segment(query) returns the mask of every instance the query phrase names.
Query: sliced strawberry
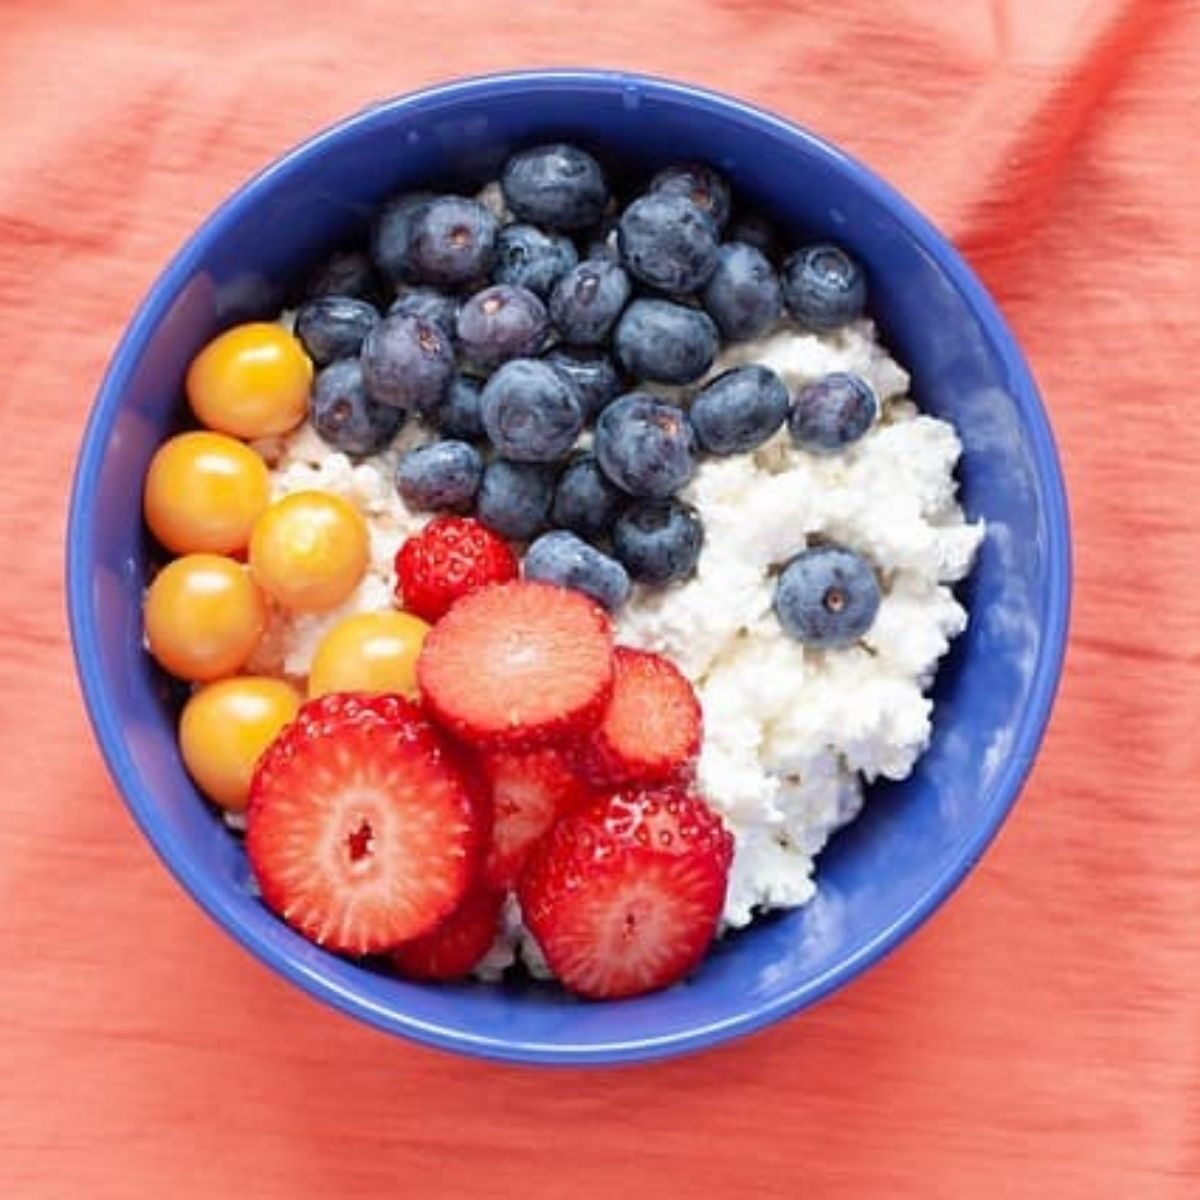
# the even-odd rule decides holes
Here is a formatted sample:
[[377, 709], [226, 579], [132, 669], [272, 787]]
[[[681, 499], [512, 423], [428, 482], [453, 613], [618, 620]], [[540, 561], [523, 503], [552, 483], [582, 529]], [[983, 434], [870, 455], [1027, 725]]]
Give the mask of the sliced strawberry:
[[564, 819], [536, 846], [516, 889], [523, 917], [555, 975], [568, 989], [589, 998], [606, 999], [633, 996], [670, 985], [696, 966], [711, 943], [723, 907], [734, 843], [718, 817], [698, 796], [679, 785], [653, 789], [615, 793]]
[[413, 704], [400, 697], [335, 693], [307, 703], [261, 758], [253, 780], [247, 815], [247, 851], [265, 903], [301, 933], [329, 949], [355, 954], [381, 952], [432, 929], [458, 905], [478, 868], [482, 822], [476, 801], [441, 737]]
[[495, 939], [503, 898], [503, 893], [481, 888], [471, 891], [454, 912], [427, 934], [399, 945], [390, 954], [391, 961], [398, 973], [410, 979], [448, 981], [466, 977], [488, 951]]
[[547, 747], [528, 751], [495, 752], [484, 757], [484, 766], [490, 782], [494, 822], [491, 846], [484, 871], [485, 878], [491, 886], [501, 889], [512, 888], [534, 845], [560, 817], [595, 798], [559, 747]]
[[479, 590], [458, 601], [426, 637], [418, 662], [418, 680], [428, 711], [457, 737], [486, 749], [523, 748], [564, 740], [589, 731], [601, 717], [613, 684], [611, 625], [602, 608], [580, 593], [543, 583], [516, 581]]
[[670, 660], [653, 653], [617, 646], [614, 657], [614, 692], [604, 716], [581, 753], [581, 770], [594, 782], [604, 785], [648, 784], [668, 781], [686, 771], [699, 751], [702, 735], [702, 711], [692, 685]]

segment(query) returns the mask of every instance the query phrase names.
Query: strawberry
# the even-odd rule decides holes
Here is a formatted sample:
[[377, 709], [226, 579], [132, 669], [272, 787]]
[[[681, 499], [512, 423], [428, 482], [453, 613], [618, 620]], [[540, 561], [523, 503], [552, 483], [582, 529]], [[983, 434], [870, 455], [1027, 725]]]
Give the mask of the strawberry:
[[594, 797], [558, 747], [546, 747], [529, 751], [496, 752], [484, 757], [484, 767], [490, 781], [494, 823], [490, 851], [483, 874], [490, 885], [502, 890], [512, 887], [534, 845], [562, 815], [579, 807]]
[[594, 602], [578, 592], [543, 583], [516, 581], [475, 592], [456, 603], [425, 639], [417, 664], [418, 683], [428, 712], [456, 736], [483, 749], [522, 749], [564, 740], [588, 733], [602, 715], [612, 689], [612, 633], [607, 614]]
[[391, 951], [390, 959], [398, 973], [410, 979], [421, 980], [451, 981], [465, 977], [485, 955], [495, 939], [504, 894], [483, 887], [471, 891], [454, 911], [431, 931], [413, 940], [402, 943]]
[[524, 920], [556, 976], [572, 992], [595, 999], [614, 999], [648, 992], [672, 984], [696, 966], [712, 941], [722, 911], [734, 842], [717, 815], [694, 793], [678, 784], [659, 788], [614, 793], [561, 820], [535, 848], [518, 884], [517, 893]]
[[456, 600], [489, 585], [515, 579], [518, 573], [518, 561], [508, 543], [471, 517], [443, 516], [430, 521], [421, 532], [405, 540], [396, 556], [395, 569], [397, 574], [396, 599], [405, 609], [430, 622], [438, 621]]
[[306, 703], [260, 759], [253, 779], [247, 815], [247, 851], [265, 903], [301, 933], [328, 949], [355, 954], [380, 952], [430, 931], [457, 906], [479, 868], [482, 819], [477, 802], [445, 743], [416, 706], [401, 697], [334, 693]]
[[700, 747], [702, 732], [702, 710], [691, 684], [670, 660], [653, 653], [618, 646], [614, 656], [614, 686], [611, 701], [599, 725], [582, 748], [579, 767], [595, 783], [610, 786], [664, 782], [685, 772], [693, 763]]

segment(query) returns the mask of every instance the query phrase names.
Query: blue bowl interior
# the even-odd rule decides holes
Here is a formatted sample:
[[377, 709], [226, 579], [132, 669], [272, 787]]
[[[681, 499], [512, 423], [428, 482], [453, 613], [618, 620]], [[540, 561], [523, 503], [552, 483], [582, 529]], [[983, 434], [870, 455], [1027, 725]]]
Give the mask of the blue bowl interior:
[[[1068, 582], [1067, 520], [1053, 444], [1033, 383], [997, 312], [959, 258], [909, 206], [865, 170], [805, 133], [737, 103], [681, 86], [615, 74], [553, 73], [470, 81], [377, 107], [322, 135], [264, 173], [217, 212], [161, 277], [117, 352], [87, 431], [73, 497], [69, 546], [69, 589], [77, 657], [91, 716], [112, 771], [138, 822], [168, 865], [204, 907], [255, 954], [316, 995], [383, 1028], [446, 1047], [526, 1061], [614, 1061], [692, 1049], [753, 1028], [815, 999], [862, 969], [919, 923], [972, 866], [1008, 810], [1036, 751], [1057, 680], [1065, 636]], [[511, 147], [556, 136], [583, 141], [631, 178], [681, 156], [709, 161], [726, 173], [741, 197], [772, 215], [792, 240], [829, 237], [851, 248], [868, 266], [874, 314], [925, 408], [954, 422], [963, 440], [962, 495], [968, 514], [988, 520], [989, 534], [966, 593], [973, 620], [937, 678], [934, 741], [910, 780], [876, 789], [863, 816], [821, 856], [817, 898], [806, 908], [760, 924], [718, 946], [691, 984], [615, 1006], [579, 1003], [550, 988], [422, 987], [387, 978], [317, 950], [272, 918], [248, 892], [245, 856], [194, 790], [177, 755], [168, 688], [141, 649], [140, 597], [146, 564], [138, 483], [157, 444], [179, 419], [183, 373], [196, 350], [218, 330], [249, 317], [272, 316], [308, 265], [362, 231], [373, 207], [390, 194], [421, 183], [477, 184], [492, 176]]]

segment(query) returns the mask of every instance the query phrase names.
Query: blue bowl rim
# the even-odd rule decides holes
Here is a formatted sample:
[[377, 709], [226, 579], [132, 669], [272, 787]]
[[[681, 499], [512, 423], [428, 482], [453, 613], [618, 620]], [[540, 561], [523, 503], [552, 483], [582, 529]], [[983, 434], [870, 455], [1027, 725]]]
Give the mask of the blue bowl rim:
[[[1049, 421], [1028, 364], [995, 303], [960, 254], [911, 203], [863, 164], [806, 129], [734, 97], [689, 83], [624, 71], [570, 68], [496, 73], [460, 78], [372, 104], [315, 134], [261, 170], [226, 199], [189, 238], [152, 285], [127, 328], [105, 374], [83, 435], [70, 498], [66, 545], [67, 605], [75, 662], [88, 714], [107, 766], [133, 818], [165, 866], [202, 909], [258, 959], [310, 995], [377, 1028], [440, 1049], [509, 1062], [559, 1065], [608, 1064], [662, 1058], [710, 1047], [760, 1029], [829, 995], [885, 956], [925, 922], [968, 875], [997, 834], [1021, 790], [1044, 735], [1060, 679], [1066, 648], [1071, 598], [1070, 522], [1064, 480]], [[769, 128], [806, 144], [808, 151], [828, 161], [895, 216], [952, 281], [980, 319], [991, 350], [1004, 362], [1029, 431], [1047, 504], [1048, 552], [1044, 646], [1011, 751], [992, 790], [993, 802], [953, 862], [930, 889], [854, 955], [778, 998], [749, 1007], [715, 1023], [649, 1039], [617, 1039], [589, 1045], [514, 1040], [469, 1034], [377, 1005], [312, 973], [250, 927], [211, 880], [194, 868], [155, 815], [152, 795], [139, 784], [102, 671], [90, 588], [94, 569], [89, 498], [96, 487], [105, 450], [127, 386], [147, 341], [202, 260], [207, 244], [276, 181], [296, 171], [333, 141], [391, 119], [396, 113], [512, 90], [553, 90], [564, 85], [632, 89], [651, 97], [684, 101], [705, 113]]]

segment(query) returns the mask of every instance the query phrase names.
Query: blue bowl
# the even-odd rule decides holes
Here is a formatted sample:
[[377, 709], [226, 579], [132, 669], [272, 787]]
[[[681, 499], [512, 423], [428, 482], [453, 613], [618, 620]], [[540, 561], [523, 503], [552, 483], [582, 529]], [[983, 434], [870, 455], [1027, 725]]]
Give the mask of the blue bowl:
[[[972, 869], [1007, 814], [1030, 768], [1047, 722], [1064, 654], [1069, 606], [1069, 526], [1062, 479], [1047, 418], [1022, 355], [991, 299], [955, 251], [919, 213], [869, 171], [811, 134], [737, 101], [684, 85], [612, 72], [550, 71], [456, 82], [375, 106], [305, 143], [239, 190], [203, 225], [156, 282], [117, 349], [86, 429], [71, 500], [67, 570], [71, 628], [86, 703], [108, 766], [136, 821], [165, 863], [201, 906], [256, 957], [315, 997], [391, 1033], [471, 1055], [536, 1063], [605, 1063], [662, 1057], [711, 1046], [796, 1012], [855, 977], [911, 933]], [[805, 908], [765, 921], [718, 946], [691, 982], [656, 995], [612, 1004], [578, 1002], [549, 987], [423, 986], [384, 977], [313, 947], [269, 914], [250, 894], [245, 856], [192, 786], [181, 764], [168, 698], [142, 647], [140, 602], [146, 563], [138, 484], [156, 447], [180, 417], [182, 379], [191, 356], [216, 332], [238, 321], [275, 314], [299, 270], [355, 233], [384, 196], [429, 180], [477, 182], [493, 176], [511, 147], [550, 137], [579, 138], [636, 173], [681, 157], [711, 161], [727, 174], [741, 197], [769, 212], [792, 238], [828, 237], [849, 247], [868, 266], [874, 314], [925, 408], [952, 421], [963, 439], [962, 499], [969, 516], [986, 518], [989, 533], [965, 592], [972, 622], [938, 675], [933, 743], [908, 781], [876, 790], [862, 817], [834, 840], [820, 860], [817, 897]]]

